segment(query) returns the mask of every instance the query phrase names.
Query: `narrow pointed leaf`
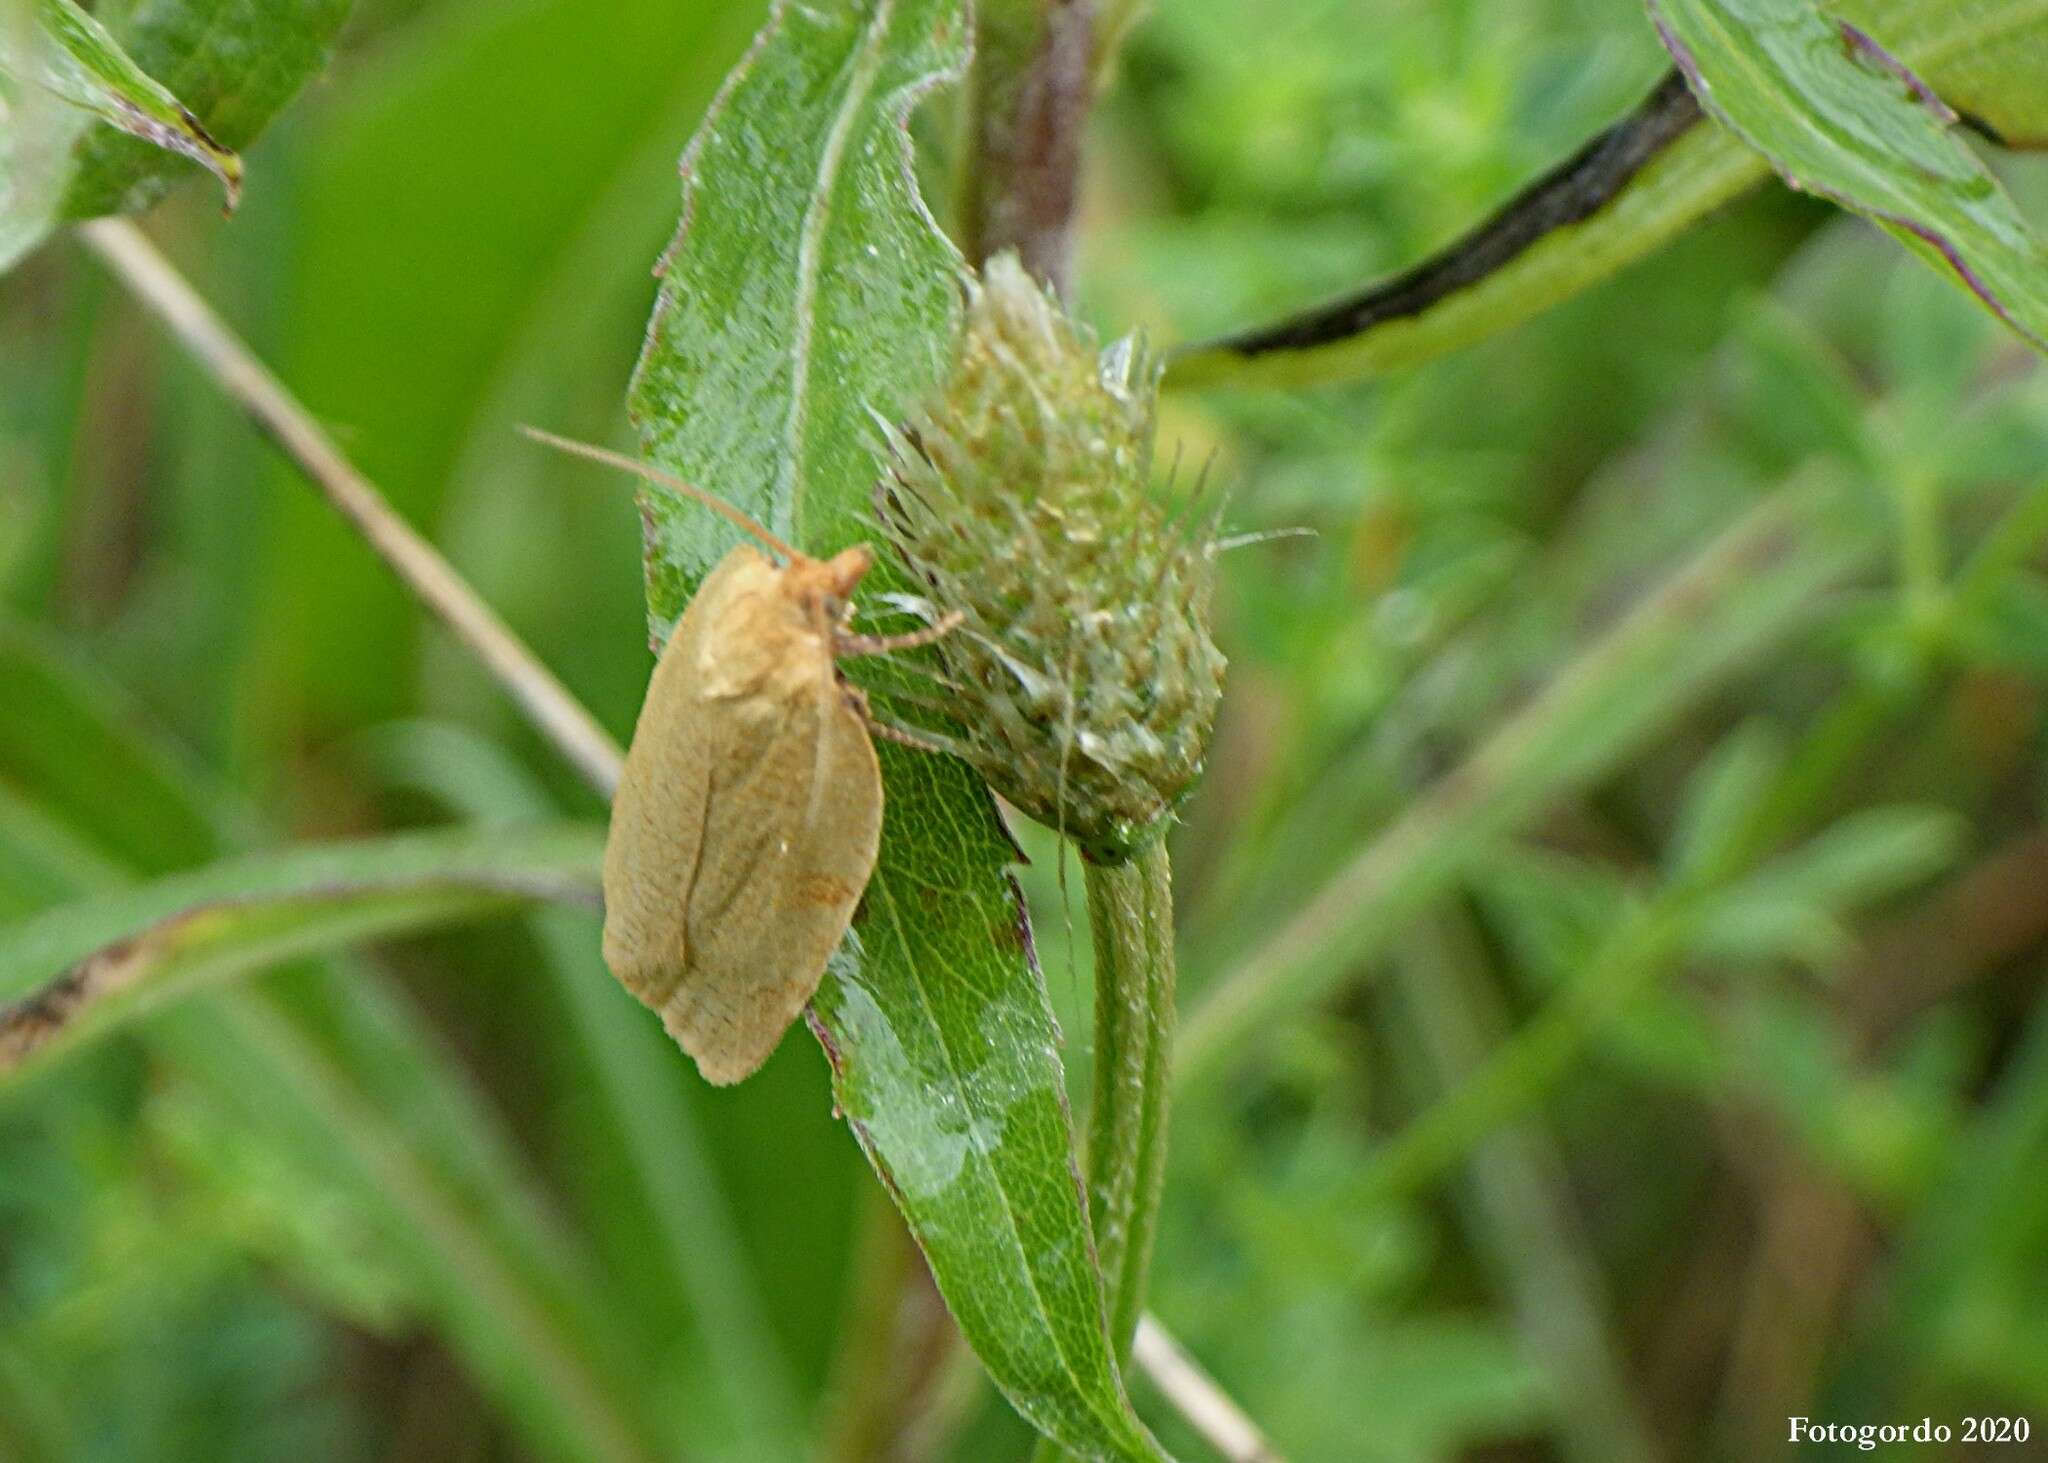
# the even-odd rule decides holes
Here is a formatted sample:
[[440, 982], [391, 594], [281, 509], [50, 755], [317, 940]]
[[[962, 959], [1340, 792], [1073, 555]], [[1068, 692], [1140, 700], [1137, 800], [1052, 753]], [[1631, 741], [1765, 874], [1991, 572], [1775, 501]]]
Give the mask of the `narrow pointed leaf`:
[[[99, 8], [133, 60], [171, 90], [202, 120], [208, 133], [230, 148], [247, 148], [268, 124], [326, 66], [353, 0], [130, 0]], [[73, 175], [62, 205], [66, 219], [147, 209], [186, 171], [175, 161], [120, 133], [98, 128], [80, 140], [72, 155]]]
[[272, 853], [231, 861], [57, 909], [0, 935], [0, 1027], [0, 1081], [13, 1074], [27, 1060], [80, 1035], [105, 1031], [119, 1020], [213, 979], [265, 969], [299, 957], [490, 913], [524, 900], [575, 898], [595, 902], [600, 841], [592, 829], [551, 829], [408, 835]]
[[323, 65], [353, 0], [109, 0], [89, 14], [71, 0], [0, 0], [0, 269], [4, 269], [63, 221], [146, 208], [197, 163], [217, 176], [232, 210], [243, 180], [240, 152]]
[[[663, 466], [731, 501], [813, 554], [869, 538], [876, 435], [871, 412], [900, 421], [946, 358], [959, 298], [959, 258], [930, 217], [914, 185], [904, 121], [921, 96], [964, 71], [969, 23], [959, 0], [826, 0], [779, 6], [685, 153], [683, 224], [670, 254], [631, 401], [648, 453]], [[839, 1105], [922, 1246], [944, 1295], [994, 1381], [1031, 1423], [1084, 1459], [1156, 1459], [1162, 1455], [1131, 1412], [1114, 1363], [1075, 1161], [1055, 1029], [1007, 865], [1015, 856], [986, 791], [957, 762], [882, 747], [887, 807], [881, 855], [862, 912], [812, 1005], [811, 1021], [831, 1061]], [[712, 514], [646, 497], [648, 605], [657, 634], [674, 621], [701, 576], [736, 540]], [[885, 564], [869, 577], [868, 594], [885, 589], [896, 571]]]
[[154, 147], [188, 158], [213, 173], [221, 184], [231, 209], [238, 198], [241, 181], [241, 160], [232, 150], [216, 140], [183, 101], [136, 63], [101, 22], [69, 0], [38, 0], [35, 11], [41, 35], [9, 39], [9, 28], [0, 28], [0, 66], [21, 83], [39, 86], [106, 123]]

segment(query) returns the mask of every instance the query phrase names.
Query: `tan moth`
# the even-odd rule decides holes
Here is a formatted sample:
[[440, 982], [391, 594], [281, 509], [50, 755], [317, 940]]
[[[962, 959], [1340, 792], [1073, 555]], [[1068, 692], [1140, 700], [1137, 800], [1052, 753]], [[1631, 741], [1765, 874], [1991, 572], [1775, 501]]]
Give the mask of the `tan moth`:
[[840, 675], [839, 659], [923, 645], [952, 627], [949, 620], [903, 636], [862, 636], [851, 632], [852, 593], [873, 563], [866, 544], [817, 560], [782, 541], [729, 504], [625, 456], [528, 429], [537, 440], [628, 471], [723, 514], [760, 543], [738, 545], [704, 578], [659, 655], [615, 793], [603, 871], [605, 963], [652, 1010], [712, 1084], [732, 1084], [758, 1070], [814, 993], [829, 957], [844, 935], [877, 861], [884, 790], [870, 732], [910, 739], [871, 720], [863, 693]]

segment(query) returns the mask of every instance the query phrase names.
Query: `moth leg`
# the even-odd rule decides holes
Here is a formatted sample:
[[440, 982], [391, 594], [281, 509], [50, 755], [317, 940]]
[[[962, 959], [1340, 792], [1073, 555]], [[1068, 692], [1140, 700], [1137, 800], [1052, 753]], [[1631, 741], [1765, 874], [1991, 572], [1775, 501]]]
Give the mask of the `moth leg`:
[[864, 724], [871, 735], [918, 751], [936, 754], [948, 754], [957, 750], [949, 739], [939, 740], [928, 734], [911, 730], [869, 715]]
[[934, 696], [898, 688], [892, 688], [889, 693], [892, 701], [944, 716], [956, 709], [957, 703]]
[[837, 657], [864, 657], [917, 648], [934, 642], [955, 629], [965, 618], [960, 611], [952, 611], [933, 624], [914, 631], [890, 635], [871, 635], [834, 632], [834, 652]]
[[949, 738], [913, 730], [879, 718], [874, 713], [863, 690], [857, 686], [841, 683], [848, 704], [872, 736], [920, 751], [937, 754], [956, 753], [960, 747]]

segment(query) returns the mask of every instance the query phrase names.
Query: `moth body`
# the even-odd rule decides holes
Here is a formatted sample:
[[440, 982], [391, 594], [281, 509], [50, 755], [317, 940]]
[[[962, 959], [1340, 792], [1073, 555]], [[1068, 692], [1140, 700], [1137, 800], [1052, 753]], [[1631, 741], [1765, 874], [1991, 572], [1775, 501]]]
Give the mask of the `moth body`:
[[843, 680], [837, 665], [850, 596], [872, 562], [865, 546], [822, 560], [796, 555], [780, 566], [752, 546], [741, 545], [705, 578], [659, 656], [616, 793], [604, 867], [606, 964], [651, 1009], [712, 1083], [735, 1083], [760, 1067], [817, 988], [826, 962], [844, 935], [876, 863], [884, 804], [880, 775], [860, 691]]
[[823, 560], [810, 557], [716, 496], [624, 455], [528, 428], [527, 435], [561, 450], [631, 472], [662, 490], [719, 513], [783, 562], [748, 544], [735, 548], [703, 580], [660, 652], [614, 798], [604, 864], [604, 959], [624, 985], [653, 1010], [711, 1083], [733, 1084], [759, 1069], [816, 990], [828, 959], [844, 937], [878, 858], [883, 805], [880, 769], [869, 731], [930, 751], [937, 743], [870, 719], [864, 694], [839, 675], [838, 660], [928, 645], [961, 623], [957, 612], [903, 635], [851, 634], [851, 596], [874, 562], [868, 546], [856, 545]]

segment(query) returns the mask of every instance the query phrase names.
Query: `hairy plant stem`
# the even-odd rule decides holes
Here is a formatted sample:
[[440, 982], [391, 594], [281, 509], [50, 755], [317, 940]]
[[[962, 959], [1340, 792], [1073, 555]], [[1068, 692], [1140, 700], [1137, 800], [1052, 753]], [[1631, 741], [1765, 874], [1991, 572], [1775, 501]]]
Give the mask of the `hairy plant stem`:
[[[1087, 1147], [1087, 1187], [1094, 1238], [1105, 1287], [1110, 1336], [1120, 1364], [1128, 1368], [1142, 1309], [1164, 1175], [1175, 981], [1171, 870], [1162, 836], [1122, 863], [1083, 863], [1096, 981], [1095, 1061]], [[966, 254], [978, 266], [1005, 249], [1015, 249], [1024, 267], [1058, 294], [1069, 293], [1082, 133], [1102, 60], [1096, 42], [1097, 0], [987, 0], [978, 7], [976, 55], [970, 82], [967, 163], [960, 205]], [[1065, 1457], [1057, 1445], [1041, 1439], [1035, 1455], [1041, 1461]]]
[[[1121, 1364], [1128, 1364], [1141, 1315], [1164, 1177], [1175, 1004], [1175, 969], [1171, 870], [1163, 836], [1153, 838], [1125, 863], [1083, 865], [1095, 969], [1094, 1073], [1086, 1158], [1087, 1186], [1094, 1237], [1106, 1291], [1111, 1338]], [[1049, 1442], [1041, 1442], [1036, 1456], [1044, 1463], [1067, 1456]]]
[[1095, 1066], [1087, 1153], [1088, 1185], [1098, 1256], [1109, 1292], [1111, 1336], [1121, 1362], [1128, 1359], [1143, 1302], [1165, 1166], [1170, 1060], [1175, 1014], [1172, 882], [1164, 838], [1154, 838], [1126, 863], [1087, 866], [1084, 874], [1095, 962]]

